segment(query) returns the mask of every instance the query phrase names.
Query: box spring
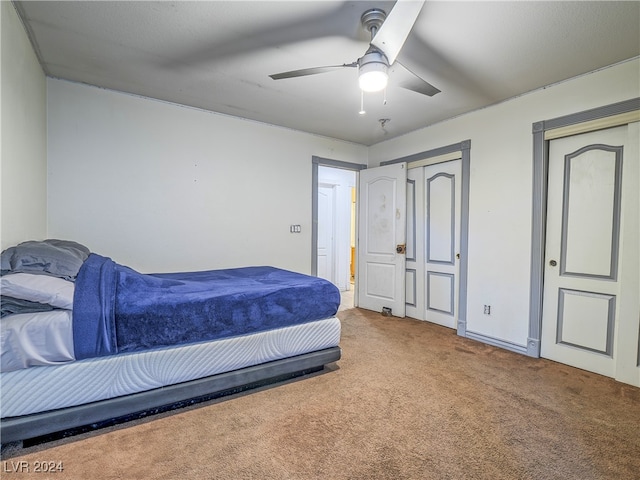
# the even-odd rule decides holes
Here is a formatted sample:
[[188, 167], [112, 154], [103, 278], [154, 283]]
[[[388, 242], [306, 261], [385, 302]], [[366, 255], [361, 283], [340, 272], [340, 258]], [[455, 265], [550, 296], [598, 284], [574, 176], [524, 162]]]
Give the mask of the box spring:
[[1, 442], [6, 443], [101, 421], [202, 396], [233, 389], [317, 368], [340, 359], [340, 322], [336, 317], [259, 333], [213, 341], [127, 354], [88, 359], [57, 366], [41, 366], [0, 374], [2, 401]]

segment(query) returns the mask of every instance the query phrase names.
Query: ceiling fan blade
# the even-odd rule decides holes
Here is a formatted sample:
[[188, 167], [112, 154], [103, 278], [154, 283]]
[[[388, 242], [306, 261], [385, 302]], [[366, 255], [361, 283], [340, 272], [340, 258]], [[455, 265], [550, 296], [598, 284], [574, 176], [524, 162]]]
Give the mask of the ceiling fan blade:
[[429, 96], [433, 96], [436, 94], [442, 92], [439, 89], [427, 82], [417, 75], [404, 65], [398, 61], [395, 63], [402, 66], [405, 70], [411, 74], [411, 78], [400, 81], [398, 85], [403, 88], [425, 95]]
[[354, 63], [347, 64], [328, 66], [316, 67], [285, 72], [276, 74], [269, 75], [272, 79], [277, 80], [289, 78], [293, 78], [303, 76], [313, 75], [327, 72], [346, 67], [357, 67], [357, 62], [352, 62]]
[[394, 63], [424, 4], [424, 0], [420, 1], [414, 0], [398, 0], [384, 21], [381, 27], [375, 34], [370, 44], [383, 52], [387, 58], [390, 65]]

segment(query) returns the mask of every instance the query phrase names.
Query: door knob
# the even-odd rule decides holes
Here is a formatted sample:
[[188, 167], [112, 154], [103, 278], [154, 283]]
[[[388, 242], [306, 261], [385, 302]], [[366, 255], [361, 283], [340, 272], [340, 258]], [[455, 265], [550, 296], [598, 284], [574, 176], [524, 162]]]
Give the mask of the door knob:
[[404, 244], [400, 244], [396, 246], [396, 252], [399, 254], [404, 254], [406, 250], [406, 245]]
[[550, 260], [549, 265], [553, 267], [555, 267], [557, 264], [558, 263], [554, 260]]

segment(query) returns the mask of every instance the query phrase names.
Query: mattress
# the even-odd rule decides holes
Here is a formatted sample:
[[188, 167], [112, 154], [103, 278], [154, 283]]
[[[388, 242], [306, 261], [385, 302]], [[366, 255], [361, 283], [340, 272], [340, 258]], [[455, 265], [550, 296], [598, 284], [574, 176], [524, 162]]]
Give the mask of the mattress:
[[331, 318], [255, 333], [206, 342], [86, 359], [65, 364], [33, 367], [0, 374], [0, 383], [2, 418], [13, 417], [63, 408], [117, 397], [201, 378], [267, 362], [336, 346], [339, 344], [341, 327], [338, 318]]

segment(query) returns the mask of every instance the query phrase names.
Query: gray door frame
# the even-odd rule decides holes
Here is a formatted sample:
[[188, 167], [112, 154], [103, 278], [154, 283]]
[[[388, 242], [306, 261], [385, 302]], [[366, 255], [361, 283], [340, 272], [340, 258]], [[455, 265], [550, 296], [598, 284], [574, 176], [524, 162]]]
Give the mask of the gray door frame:
[[549, 130], [601, 119], [615, 115], [640, 110], [640, 97], [556, 118], [533, 123], [532, 129], [533, 137], [533, 191], [532, 214], [532, 234], [529, 330], [526, 355], [540, 358], [541, 340], [544, 272], [544, 262], [546, 239], [547, 181], [549, 162], [549, 140], [545, 140], [545, 132]]

